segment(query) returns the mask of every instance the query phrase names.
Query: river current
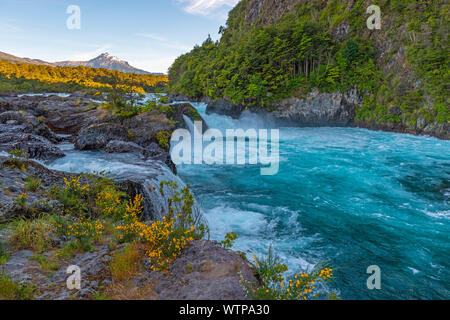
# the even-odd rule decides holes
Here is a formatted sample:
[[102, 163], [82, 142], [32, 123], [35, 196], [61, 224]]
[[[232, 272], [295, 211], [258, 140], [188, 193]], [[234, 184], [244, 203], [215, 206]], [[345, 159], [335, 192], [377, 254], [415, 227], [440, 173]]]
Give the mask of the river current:
[[[313, 268], [318, 263], [328, 263], [334, 270], [335, 279], [325, 288], [338, 293], [340, 299], [449, 299], [450, 292], [450, 142], [429, 137], [380, 132], [351, 128], [280, 128], [280, 158], [278, 175], [262, 176], [259, 165], [179, 165], [178, 172], [183, 181], [190, 184], [200, 207], [209, 224], [212, 239], [221, 241], [226, 233], [234, 231], [239, 237], [233, 248], [246, 252], [248, 257], [265, 255], [271, 244], [292, 273]], [[73, 150], [73, 145], [64, 145], [66, 157], [49, 164], [50, 168], [78, 172], [110, 171], [114, 175], [124, 176], [141, 172], [142, 168], [133, 157], [108, 155], [103, 152], [81, 152]], [[265, 128], [274, 125], [251, 115], [245, 115], [240, 120], [218, 115], [206, 115], [204, 103], [193, 103], [210, 128], [222, 130], [234, 128]], [[367, 267], [377, 265], [381, 270], [381, 290], [368, 290], [367, 285]], [[155, 169], [144, 165], [146, 173]]]
[[[352, 128], [280, 128], [280, 172], [273, 176], [262, 176], [258, 165], [182, 165], [178, 167], [180, 177], [191, 185], [209, 223], [212, 237], [221, 241], [227, 232], [235, 231], [239, 236], [233, 248], [248, 252], [248, 256], [266, 254], [270, 244], [292, 272], [309, 269], [318, 263], [327, 262], [335, 269], [335, 279], [328, 287], [343, 299], [448, 299], [450, 295], [450, 142], [429, 137], [381, 132]], [[272, 125], [248, 114], [238, 121], [219, 115], [206, 115], [204, 103], [193, 103], [210, 128], [225, 130], [231, 128], [259, 128]], [[368, 290], [367, 285], [367, 267], [377, 265], [381, 270], [381, 290]]]

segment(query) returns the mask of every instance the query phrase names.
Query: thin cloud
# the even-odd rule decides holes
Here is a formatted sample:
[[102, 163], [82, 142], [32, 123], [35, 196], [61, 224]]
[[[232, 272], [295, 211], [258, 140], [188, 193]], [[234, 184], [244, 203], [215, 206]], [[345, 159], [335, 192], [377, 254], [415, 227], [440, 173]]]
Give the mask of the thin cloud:
[[15, 32], [19, 32], [24, 30], [16, 24], [11, 23], [4, 21], [0, 21], [0, 29], [4, 30], [2, 31]]
[[163, 42], [167, 41], [167, 39], [163, 37], [149, 33], [136, 33], [135, 35], [137, 36], [146, 38], [151, 39], [158, 41]]
[[136, 33], [135, 36], [141, 37], [154, 40], [159, 42], [164, 46], [168, 48], [185, 51], [192, 49], [191, 47], [174, 42], [170, 41], [166, 38], [161, 36], [150, 33]]
[[230, 8], [235, 6], [240, 0], [177, 0], [180, 2], [185, 4], [184, 10], [188, 13], [196, 15], [201, 15], [205, 16], [217, 13], [217, 11], [226, 7]]

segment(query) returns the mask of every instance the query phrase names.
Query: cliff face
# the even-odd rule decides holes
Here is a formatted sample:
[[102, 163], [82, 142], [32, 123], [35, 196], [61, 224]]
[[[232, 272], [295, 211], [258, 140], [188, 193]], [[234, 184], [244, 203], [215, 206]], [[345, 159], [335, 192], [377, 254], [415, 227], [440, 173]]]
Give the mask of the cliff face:
[[266, 25], [271, 24], [279, 20], [282, 16], [291, 11], [294, 7], [294, 5], [302, 2], [305, 3], [305, 0], [248, 0], [245, 15], [245, 20], [249, 25], [259, 24]]
[[[404, 0], [381, 0], [376, 2], [381, 10], [381, 29], [369, 30], [366, 23], [370, 15], [365, 11], [374, 1], [366, 0], [242, 0], [230, 13], [226, 27], [221, 29], [222, 37], [218, 44], [208, 40], [191, 52], [177, 59], [170, 71], [170, 91], [195, 98], [207, 97], [213, 100], [231, 101], [240, 111], [247, 108], [256, 109], [276, 110], [273, 115], [286, 115], [297, 109], [304, 115], [305, 109], [311, 92], [319, 90], [318, 98], [328, 94], [346, 95], [356, 89], [359, 102], [349, 114], [347, 123], [365, 127], [420, 134], [428, 134], [447, 139], [450, 117], [448, 95], [449, 71], [449, 54], [448, 28], [450, 20], [450, 6], [443, 0], [422, 1]], [[292, 114], [293, 120], [302, 118], [301, 114]], [[301, 120], [297, 125], [305, 125]]]

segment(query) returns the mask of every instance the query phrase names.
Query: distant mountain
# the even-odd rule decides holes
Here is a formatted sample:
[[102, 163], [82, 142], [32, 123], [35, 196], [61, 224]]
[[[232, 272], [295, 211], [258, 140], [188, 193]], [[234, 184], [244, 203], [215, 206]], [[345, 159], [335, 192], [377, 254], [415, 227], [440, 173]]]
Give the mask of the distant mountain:
[[52, 66], [53, 64], [40, 60], [36, 59], [24, 58], [20, 58], [13, 55], [2, 52], [0, 52], [0, 60], [5, 60], [14, 63], [23, 63], [39, 65], [47, 65]]
[[126, 73], [149, 74], [151, 73], [140, 69], [132, 67], [129, 63], [107, 53], [103, 53], [97, 57], [88, 61], [69, 61], [55, 62], [54, 65], [59, 66], [83, 66], [97, 68], [103, 68], [111, 70], [115, 70], [120, 71]]
[[52, 63], [36, 59], [24, 58], [20, 58], [0, 51], [0, 60], [4, 60], [15, 63], [24, 63], [41, 65], [58, 66], [82, 66], [96, 68], [103, 68], [111, 70], [115, 70], [127, 73], [148, 74], [163, 75], [159, 73], [152, 73], [136, 68], [132, 67], [129, 63], [109, 54], [110, 53], [104, 53], [95, 58], [88, 61], [64, 61]]

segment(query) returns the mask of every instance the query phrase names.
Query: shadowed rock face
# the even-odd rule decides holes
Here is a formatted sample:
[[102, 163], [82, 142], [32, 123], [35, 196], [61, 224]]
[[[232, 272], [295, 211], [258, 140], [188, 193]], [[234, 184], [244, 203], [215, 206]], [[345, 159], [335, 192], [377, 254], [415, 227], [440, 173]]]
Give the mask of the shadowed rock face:
[[0, 125], [11, 126], [23, 125], [23, 132], [30, 133], [35, 134], [33, 135], [41, 136], [53, 143], [59, 142], [60, 139], [41, 121], [36, 117], [26, 112], [12, 111], [7, 111], [0, 114]]
[[[333, 126], [349, 126], [354, 123], [355, 109], [361, 102], [355, 90], [347, 94], [335, 93], [318, 93], [318, 91], [314, 91], [305, 99], [291, 98], [283, 100], [278, 103], [272, 105], [273, 112], [266, 112], [261, 110], [257, 107], [251, 107], [249, 110], [261, 115], [261, 116], [268, 117], [280, 124], [288, 124], [293, 126], [308, 127]], [[209, 104], [207, 108], [207, 114], [215, 113], [228, 116], [237, 119], [243, 115], [244, 111], [243, 107], [224, 100], [219, 100]]]
[[126, 132], [125, 128], [117, 124], [111, 123], [102, 123], [100, 124], [95, 124], [83, 129], [79, 132], [78, 137], [75, 142], [75, 147], [79, 150], [95, 150], [104, 148], [110, 140], [126, 140], [127, 130]]
[[292, 123], [298, 126], [309, 127], [332, 126], [348, 126], [353, 124], [355, 113], [355, 108], [361, 103], [355, 92], [346, 95], [339, 93], [325, 93], [321, 94], [314, 92], [306, 99], [289, 98], [282, 101], [275, 106], [276, 110], [272, 112], [272, 116], [277, 119]]
[[[4, 151], [8, 152], [16, 150], [21, 150], [27, 154], [29, 158], [43, 160], [55, 160], [53, 159], [64, 157], [65, 155], [58, 147], [42, 137], [27, 133], [18, 132], [14, 132], [16, 128], [11, 128], [11, 131], [8, 130], [9, 128], [2, 128], [0, 124], [0, 151]], [[6, 129], [6, 131], [2, 130]]]
[[217, 114], [229, 116], [233, 118], [234, 119], [238, 119], [242, 113], [244, 109], [242, 106], [238, 106], [233, 104], [232, 102], [224, 100], [219, 100], [214, 102], [210, 102], [207, 107], [206, 112], [207, 114], [211, 114], [215, 113]]
[[54, 144], [60, 140], [48, 127], [34, 116], [26, 112], [12, 111], [7, 111], [0, 114], [0, 151], [4, 151], [9, 152], [15, 150], [21, 150], [27, 154], [29, 158], [44, 160], [49, 160], [64, 157], [64, 153]]

